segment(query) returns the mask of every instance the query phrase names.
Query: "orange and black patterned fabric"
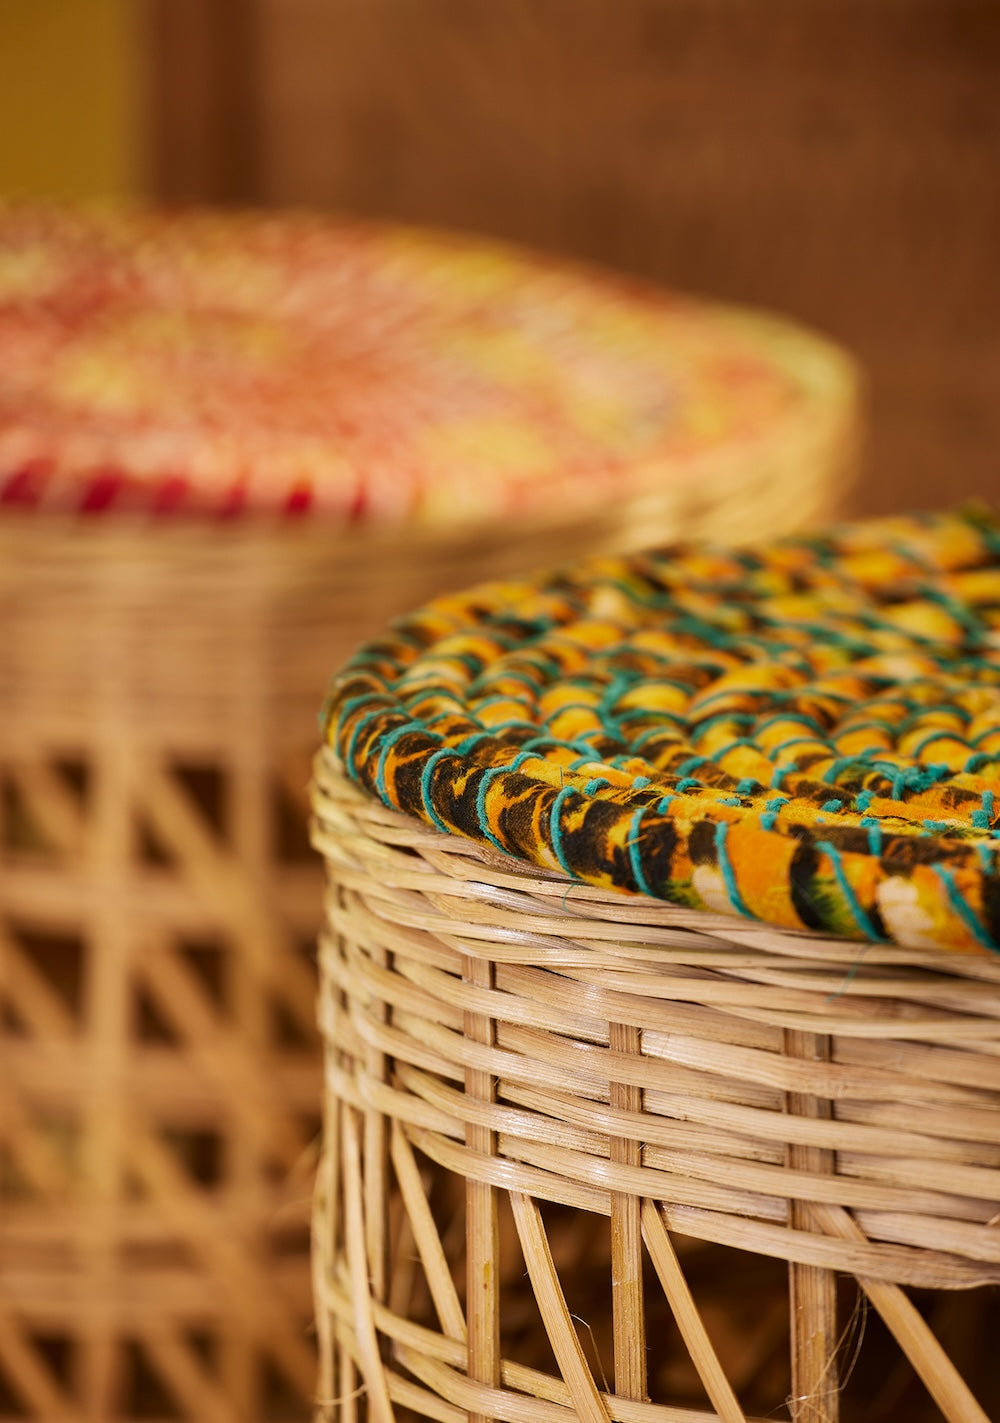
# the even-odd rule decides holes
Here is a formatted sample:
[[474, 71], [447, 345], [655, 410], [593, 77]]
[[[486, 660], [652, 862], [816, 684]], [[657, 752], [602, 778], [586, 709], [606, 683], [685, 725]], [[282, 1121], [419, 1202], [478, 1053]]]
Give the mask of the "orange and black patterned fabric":
[[388, 804], [435, 826], [587, 882], [802, 930], [922, 947], [983, 952], [1000, 948], [1000, 518], [975, 510], [859, 523], [743, 551], [692, 545], [618, 559], [597, 558], [523, 582], [486, 585], [430, 603], [363, 648], [335, 681], [326, 712], [326, 735], [352, 777]]

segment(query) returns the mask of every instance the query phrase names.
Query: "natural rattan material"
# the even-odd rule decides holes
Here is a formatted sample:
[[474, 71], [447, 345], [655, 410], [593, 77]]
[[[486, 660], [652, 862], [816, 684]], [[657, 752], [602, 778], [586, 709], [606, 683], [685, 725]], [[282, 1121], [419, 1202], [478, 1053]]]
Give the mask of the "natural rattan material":
[[[328, 669], [397, 613], [476, 576], [506, 576], [561, 549], [576, 554], [628, 536], [642, 521], [628, 502], [601, 518], [535, 520], [507, 544], [485, 529], [458, 539], [443, 533], [332, 533], [315, 524], [269, 529], [246, 522], [211, 528], [14, 517], [0, 519], [0, 1052], [4, 1063], [0, 1187], [0, 1417], [15, 1399], [19, 1417], [130, 1423], [164, 1407], [195, 1423], [304, 1418], [316, 1389], [305, 1225], [320, 1084], [311, 957], [321, 898], [318, 864], [303, 859], [290, 831], [303, 822], [307, 764]], [[672, 530], [714, 522], [712, 489], [727, 489], [719, 520], [780, 518], [795, 473], [791, 467], [773, 485], [709, 480], [682, 496], [668, 490], [646, 513]], [[828, 498], [832, 487], [820, 476], [815, 500]]]
[[721, 909], [791, 929], [811, 928], [845, 936], [978, 952], [1000, 949], [1000, 521], [982, 511], [861, 523], [736, 551], [696, 546], [568, 566], [523, 582], [475, 588], [420, 609], [359, 652], [333, 685], [326, 729], [353, 777], [386, 802], [431, 824], [600, 886], [616, 887], [704, 909]]
[[[835, 1423], [849, 1365], [832, 1285], [846, 1276], [882, 1319], [924, 1387], [906, 1394], [887, 1372], [848, 1415], [986, 1423], [987, 1414], [925, 1320], [931, 1299], [946, 1302], [1000, 1282], [996, 1221], [1000, 1188], [1000, 962], [996, 958], [844, 941], [763, 926], [578, 883], [400, 815], [350, 784], [329, 748], [315, 762], [314, 840], [330, 867], [320, 1017], [327, 1053], [325, 1143], [314, 1230], [323, 1419], [397, 1420], [672, 1423], [784, 1416], [784, 1393], [750, 1387], [773, 1318], [766, 1290], [754, 1296], [747, 1319], [744, 1280], [764, 1261], [787, 1262], [792, 1303], [790, 1413], [803, 1423]], [[727, 1274], [698, 1278], [701, 1251], [732, 1246]], [[688, 1359], [711, 1411], [676, 1384]], [[995, 1390], [988, 1344], [984, 1385]]]
[[3, 1060], [3, 1110], [0, 1114], [0, 1416], [107, 1423], [168, 1415], [208, 1423], [306, 1418], [316, 1386], [306, 1234], [320, 1095], [313, 956], [321, 896], [321, 868], [305, 846], [305, 787], [327, 663], [346, 657], [355, 637], [476, 569], [509, 572], [520, 555], [539, 560], [554, 538], [591, 548], [609, 526], [586, 521], [526, 529], [516, 549], [490, 538], [335, 537], [316, 526], [130, 527], [109, 519], [74, 525], [30, 516], [0, 520], [0, 1054]]
[[[328, 670], [396, 614], [479, 577], [504, 577], [550, 560], [687, 532], [745, 536], [820, 518], [842, 491], [854, 447], [855, 371], [838, 350], [782, 324], [652, 295], [473, 241], [290, 217], [65, 215], [0, 212], [0, 938], [0, 1416], [111, 1423], [171, 1417], [198, 1423], [282, 1423], [309, 1413], [315, 1385], [305, 1230], [320, 1078], [311, 953], [320, 910], [319, 863], [306, 858], [304, 785]], [[661, 339], [674, 312], [685, 341]]]

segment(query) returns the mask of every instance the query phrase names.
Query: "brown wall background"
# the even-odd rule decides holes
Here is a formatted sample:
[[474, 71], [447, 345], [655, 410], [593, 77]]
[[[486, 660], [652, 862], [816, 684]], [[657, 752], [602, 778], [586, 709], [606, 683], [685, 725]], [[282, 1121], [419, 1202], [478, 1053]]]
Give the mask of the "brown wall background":
[[870, 512], [1000, 494], [1000, 11], [998, 0], [152, 0], [148, 30], [153, 58], [150, 186], [165, 199], [321, 206], [487, 232], [596, 260], [687, 289], [776, 308], [828, 331], [854, 349], [869, 369], [870, 438], [864, 476], [851, 507]]

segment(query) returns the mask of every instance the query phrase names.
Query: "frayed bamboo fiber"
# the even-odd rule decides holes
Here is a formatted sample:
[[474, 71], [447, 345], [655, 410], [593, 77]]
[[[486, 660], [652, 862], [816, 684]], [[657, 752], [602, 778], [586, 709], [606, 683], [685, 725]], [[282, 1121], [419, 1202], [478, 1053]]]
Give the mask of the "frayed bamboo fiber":
[[[320, 1025], [326, 1048], [324, 1162], [313, 1227], [322, 1375], [320, 1419], [614, 1419], [626, 1423], [746, 1423], [752, 1417], [722, 1359], [735, 1357], [719, 1326], [752, 1258], [781, 1262], [789, 1268], [789, 1397], [772, 1397], [760, 1411], [806, 1423], [837, 1423], [848, 1384], [833, 1282], [853, 1277], [947, 1423], [986, 1423], [985, 1410], [910, 1295], [985, 1290], [1000, 1283], [1000, 963], [993, 957], [858, 944], [785, 931], [578, 884], [406, 819], [357, 791], [328, 749], [314, 762], [313, 841], [327, 863], [326, 925], [321, 942]], [[693, 1367], [706, 1405], [672, 1397], [662, 1383], [671, 1349]], [[734, 1250], [706, 1299], [688, 1283], [700, 1253], [720, 1245]], [[399, 1287], [381, 1297], [361, 1245], [362, 1228]], [[608, 1271], [578, 1317], [582, 1284], [600, 1265]], [[485, 1327], [475, 1282], [492, 1294]], [[363, 1222], [346, 1208], [365, 1200]]]

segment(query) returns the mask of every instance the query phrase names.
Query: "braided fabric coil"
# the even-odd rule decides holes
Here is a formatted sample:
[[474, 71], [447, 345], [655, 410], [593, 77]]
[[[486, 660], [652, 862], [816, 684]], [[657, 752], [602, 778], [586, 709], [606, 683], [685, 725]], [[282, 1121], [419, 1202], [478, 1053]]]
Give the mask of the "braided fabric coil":
[[589, 883], [752, 918], [785, 928], [926, 948], [986, 952], [1000, 948], [1000, 520], [986, 510], [862, 522], [744, 550], [698, 545], [584, 562], [518, 583], [495, 583], [434, 601], [362, 648], [334, 682], [325, 715], [326, 734], [350, 776], [387, 805], [502, 852]]
[[843, 444], [853, 424], [856, 376], [852, 363], [836, 346], [782, 321], [676, 295], [479, 240], [382, 225], [298, 216], [58, 210], [0, 206], [0, 505], [95, 514], [105, 510], [162, 515], [317, 512], [340, 521], [451, 526], [490, 518], [600, 509], [627, 472], [634, 490], [694, 481], [712, 457], [731, 469], [745, 451], [759, 464], [803, 440]]

